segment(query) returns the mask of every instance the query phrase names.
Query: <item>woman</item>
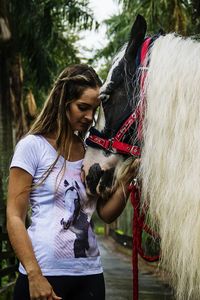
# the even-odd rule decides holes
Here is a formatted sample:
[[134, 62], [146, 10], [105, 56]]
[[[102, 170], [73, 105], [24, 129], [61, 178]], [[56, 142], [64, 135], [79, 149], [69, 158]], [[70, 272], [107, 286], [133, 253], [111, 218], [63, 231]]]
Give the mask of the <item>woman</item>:
[[[105, 293], [104, 280], [100, 258], [95, 236], [90, 225], [91, 217], [96, 207], [97, 200], [87, 198], [84, 186], [81, 180], [81, 169], [85, 148], [82, 138], [92, 124], [95, 112], [99, 104], [98, 96], [101, 83], [96, 73], [91, 67], [82, 64], [69, 67], [62, 72], [55, 83], [51, 92], [44, 105], [43, 109], [26, 136], [17, 144], [10, 168], [7, 210], [7, 228], [13, 248], [20, 262], [19, 273], [14, 292], [14, 300], [40, 299], [45, 300], [62, 299], [79, 300], [90, 299], [101, 300], [105, 299]], [[119, 188], [106, 203], [99, 202], [98, 209], [101, 218], [108, 222], [116, 218], [121, 212], [125, 205], [123, 188]], [[29, 203], [31, 207], [31, 226], [26, 231], [25, 224]]]

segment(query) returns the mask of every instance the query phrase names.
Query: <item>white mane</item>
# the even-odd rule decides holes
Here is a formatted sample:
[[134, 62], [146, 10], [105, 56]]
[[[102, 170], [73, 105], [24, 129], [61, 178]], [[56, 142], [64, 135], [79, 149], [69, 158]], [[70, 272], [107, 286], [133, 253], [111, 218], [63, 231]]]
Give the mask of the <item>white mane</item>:
[[200, 44], [190, 39], [186, 39], [170, 34], [156, 40], [152, 49], [148, 74], [146, 81], [146, 109], [144, 125], [144, 145], [140, 173], [143, 184], [143, 199], [147, 199], [150, 206], [150, 213], [153, 224], [158, 225], [161, 238], [162, 265], [171, 275], [173, 284], [177, 290], [177, 299], [199, 299], [200, 295]]

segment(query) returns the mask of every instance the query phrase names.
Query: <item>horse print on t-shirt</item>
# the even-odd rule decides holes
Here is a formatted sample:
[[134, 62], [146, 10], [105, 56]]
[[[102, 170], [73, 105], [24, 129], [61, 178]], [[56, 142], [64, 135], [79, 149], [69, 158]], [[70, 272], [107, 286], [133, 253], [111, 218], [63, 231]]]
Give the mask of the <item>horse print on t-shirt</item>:
[[81, 208], [81, 202], [80, 191], [79, 193], [80, 188], [77, 182], [75, 181], [71, 186], [66, 179], [65, 181], [64, 179], [64, 186], [67, 188], [65, 192], [65, 200], [64, 198], [65, 205], [65, 209], [66, 209], [64, 218], [61, 219], [61, 224], [65, 230], [69, 229], [70, 230], [76, 235], [76, 238], [74, 242], [74, 253], [75, 257], [86, 257], [86, 252], [89, 248], [88, 235], [88, 231], [89, 225], [88, 218], [87, 214], [84, 213]]

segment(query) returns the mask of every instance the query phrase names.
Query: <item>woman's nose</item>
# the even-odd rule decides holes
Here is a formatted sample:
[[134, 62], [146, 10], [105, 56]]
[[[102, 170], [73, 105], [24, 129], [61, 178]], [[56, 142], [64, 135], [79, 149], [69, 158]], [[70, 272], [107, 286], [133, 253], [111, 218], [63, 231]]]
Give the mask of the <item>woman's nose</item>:
[[88, 111], [85, 116], [85, 119], [87, 119], [87, 121], [92, 122], [94, 117], [93, 111]]

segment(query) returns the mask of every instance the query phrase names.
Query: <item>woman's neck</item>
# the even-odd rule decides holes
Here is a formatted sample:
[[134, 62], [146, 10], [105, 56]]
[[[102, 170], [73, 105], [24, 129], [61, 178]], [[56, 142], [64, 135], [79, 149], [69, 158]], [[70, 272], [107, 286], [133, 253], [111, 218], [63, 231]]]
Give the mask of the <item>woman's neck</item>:
[[[66, 149], [66, 153], [62, 153], [60, 154], [68, 160], [73, 161], [79, 160], [83, 158], [85, 153], [85, 147], [83, 139], [78, 135], [74, 133], [73, 133], [71, 137], [71, 139], [69, 143], [68, 149]], [[57, 136], [56, 132], [52, 133], [51, 133], [44, 135], [44, 139], [45, 137], [49, 143], [53, 146], [56, 151], [58, 150], [56, 142], [56, 138]]]

